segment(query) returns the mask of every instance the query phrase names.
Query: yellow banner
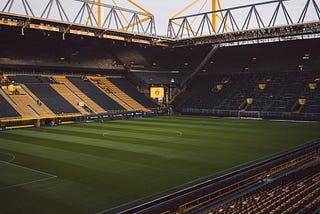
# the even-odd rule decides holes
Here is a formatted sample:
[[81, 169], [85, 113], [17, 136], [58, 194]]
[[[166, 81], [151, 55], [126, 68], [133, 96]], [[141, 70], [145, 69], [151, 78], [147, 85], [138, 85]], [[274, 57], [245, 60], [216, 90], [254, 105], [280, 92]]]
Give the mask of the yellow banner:
[[162, 87], [151, 87], [150, 90], [150, 97], [153, 98], [164, 98], [164, 88]]

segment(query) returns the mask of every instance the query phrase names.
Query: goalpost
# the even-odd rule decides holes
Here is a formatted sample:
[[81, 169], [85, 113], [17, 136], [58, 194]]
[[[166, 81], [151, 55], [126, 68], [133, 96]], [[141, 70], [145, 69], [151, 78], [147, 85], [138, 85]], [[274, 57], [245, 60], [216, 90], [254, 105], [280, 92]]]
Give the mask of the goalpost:
[[261, 112], [259, 111], [238, 111], [238, 119], [248, 119], [259, 120], [263, 119], [261, 117]]

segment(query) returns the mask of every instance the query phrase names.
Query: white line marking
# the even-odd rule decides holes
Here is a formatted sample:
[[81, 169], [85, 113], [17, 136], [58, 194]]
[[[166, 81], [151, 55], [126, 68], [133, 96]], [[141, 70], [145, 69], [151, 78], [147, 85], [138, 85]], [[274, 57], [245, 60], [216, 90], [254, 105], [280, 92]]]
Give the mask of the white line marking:
[[107, 135], [118, 132], [122, 132], [120, 131], [107, 131], [109, 132], [105, 132], [101, 135], [104, 137]]
[[8, 161], [2, 161], [4, 162], [8, 162], [9, 163], [15, 160], [15, 155], [11, 154], [13, 153], [0, 152], [0, 154], [2, 154], [6, 155], [11, 156], [11, 159]]
[[180, 131], [176, 131], [176, 132], [178, 135], [176, 136], [182, 136], [184, 134]]
[[[27, 182], [16, 184], [8, 186], [1, 188], [0, 189], [1, 190], [7, 189], [15, 187], [23, 186], [25, 185], [34, 183], [48, 180], [58, 178], [58, 176], [48, 173], [38, 170], [37, 170], [30, 168], [26, 167], [16, 164], [10, 162], [0, 161], [0, 163], [4, 163], [5, 164], [14, 166], [20, 168], [28, 170], [39, 173], [50, 177], [46, 178], [44, 178]], [[13, 157], [15, 157], [14, 154]]]
[[52, 177], [40, 179], [28, 182], [17, 184], [9, 186], [8, 186], [1, 188], [0, 187], [0, 191], [2, 190], [16, 187], [23, 186], [25, 185], [34, 183], [48, 180], [57, 178], [57, 176], [52, 176]]
[[39, 173], [52, 177], [58, 177], [58, 176], [45, 172], [38, 170], [26, 167], [16, 164], [8, 162], [2, 161], [0, 161], [0, 162], [11, 165], [21, 168], [29, 170], [35, 172]]

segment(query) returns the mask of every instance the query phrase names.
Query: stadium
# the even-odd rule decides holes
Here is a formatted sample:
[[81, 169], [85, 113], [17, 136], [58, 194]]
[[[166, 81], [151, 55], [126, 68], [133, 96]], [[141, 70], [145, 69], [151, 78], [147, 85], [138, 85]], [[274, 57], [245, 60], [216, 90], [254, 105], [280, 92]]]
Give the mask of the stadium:
[[284, 0], [252, 1], [224, 7], [222, 0], [191, 0], [181, 6], [169, 20], [165, 35], [157, 29], [156, 16], [137, 1], [128, 0], [124, 7], [118, 1], [86, 0], [1, 0], [0, 8], [0, 213], [55, 213], [190, 214], [239, 213], [284, 213], [315, 214], [320, 212], [320, 4], [317, 0]]

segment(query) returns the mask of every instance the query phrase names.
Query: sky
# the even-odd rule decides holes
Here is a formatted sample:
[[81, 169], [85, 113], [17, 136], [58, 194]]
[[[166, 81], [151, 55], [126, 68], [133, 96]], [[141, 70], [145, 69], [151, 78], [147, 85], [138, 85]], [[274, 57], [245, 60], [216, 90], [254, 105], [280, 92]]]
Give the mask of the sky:
[[[134, 1], [153, 14], [154, 14], [157, 32], [160, 35], [165, 35], [167, 32], [168, 20], [175, 14], [195, 0], [134, 0]], [[290, 0], [285, 3], [294, 22], [297, 21], [307, 0]], [[59, 0], [68, 15], [70, 21], [74, 18], [81, 7], [82, 3], [74, 0]], [[242, 5], [265, 2], [267, 0], [220, 0], [223, 9]], [[201, 12], [211, 11], [211, 0], [199, 0], [194, 6], [182, 14], [183, 15], [195, 14], [199, 12], [202, 5], [205, 5]], [[36, 16], [40, 16], [49, 0], [27, 0]], [[265, 17], [262, 19], [268, 20], [272, 16], [272, 12], [276, 6], [276, 3], [268, 7], [264, 6], [258, 7], [258, 11]], [[109, 4], [114, 4], [113, 1], [117, 3], [118, 6], [128, 8], [134, 10], [140, 10], [136, 8], [126, 0], [104, 0], [104, 3]], [[25, 14], [21, 1], [15, 1], [11, 12]], [[244, 10], [239, 10], [235, 12], [236, 16], [236, 19], [243, 20], [247, 11]], [[58, 18], [58, 12], [54, 4], [52, 12], [49, 16], [49, 18], [56, 19]], [[0, 0], [0, 9], [1, 11], [8, 0]], [[279, 18], [280, 22], [285, 20], [280, 14]]]

